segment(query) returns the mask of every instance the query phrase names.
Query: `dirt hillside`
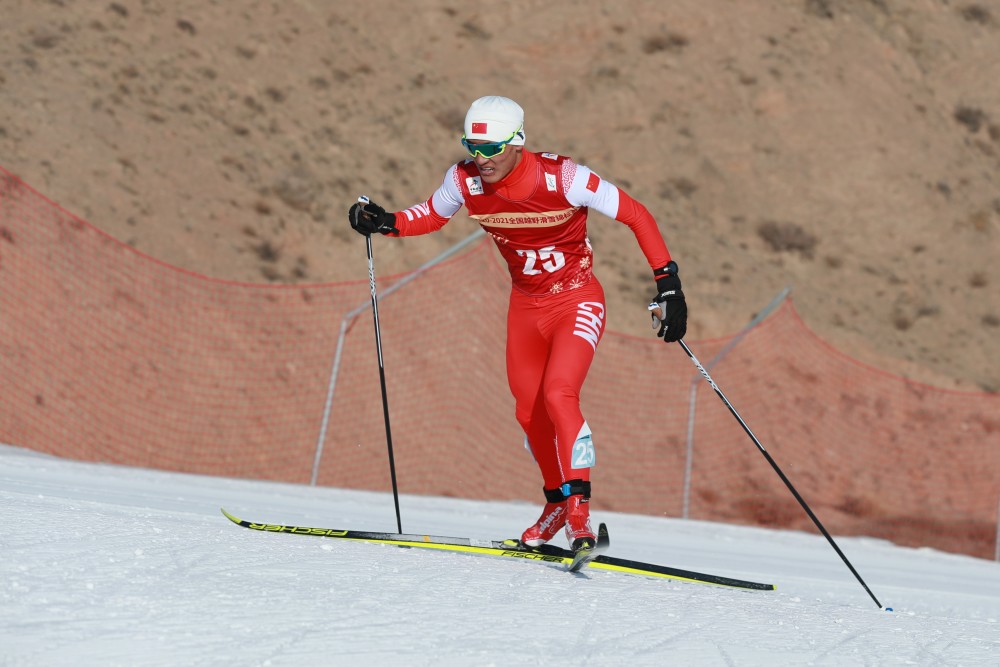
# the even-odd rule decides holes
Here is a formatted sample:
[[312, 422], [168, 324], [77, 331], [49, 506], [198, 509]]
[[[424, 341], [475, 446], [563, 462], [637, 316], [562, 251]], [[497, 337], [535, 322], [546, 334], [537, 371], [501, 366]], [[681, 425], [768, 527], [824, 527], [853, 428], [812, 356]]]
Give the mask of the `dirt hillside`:
[[[441, 0], [368, 2], [176, 0], [4, 0], [0, 32], [0, 164], [68, 209], [153, 257], [206, 275], [242, 281], [320, 282], [366, 279], [364, 244], [347, 226], [345, 211], [360, 192], [395, 210], [421, 202], [434, 191], [450, 163], [462, 158], [461, 122], [470, 101], [484, 94], [510, 95], [525, 107], [528, 148], [568, 154], [627, 190], [653, 212], [681, 269], [692, 317], [689, 339], [720, 336], [737, 331], [783, 287], [790, 286], [805, 320], [826, 339], [856, 358], [937, 386], [996, 392], [1000, 389], [1000, 5], [992, 0], [677, 0], [670, 3], [519, 0], [489, 7]], [[644, 306], [653, 288], [648, 269], [628, 229], [595, 213], [590, 225], [598, 272], [608, 291], [611, 329], [649, 336]], [[416, 267], [476, 229], [461, 212], [439, 235], [401, 241], [377, 239], [376, 264], [381, 276]]]

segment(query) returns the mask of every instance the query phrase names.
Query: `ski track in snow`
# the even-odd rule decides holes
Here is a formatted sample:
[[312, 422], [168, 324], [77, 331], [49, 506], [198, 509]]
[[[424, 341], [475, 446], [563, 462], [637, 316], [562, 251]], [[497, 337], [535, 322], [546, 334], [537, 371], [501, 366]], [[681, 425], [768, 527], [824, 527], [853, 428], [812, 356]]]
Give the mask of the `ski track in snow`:
[[[233, 525], [219, 513], [220, 505], [249, 520], [368, 530], [396, 530], [392, 498], [386, 494], [208, 477], [66, 461], [0, 445], [0, 575], [0, 666], [171, 665], [483, 665], [571, 663], [575, 665], [1000, 665], [1000, 564], [926, 549], [905, 549], [871, 538], [837, 538], [839, 544], [882, 603], [896, 610], [880, 611], [821, 535], [632, 515], [594, 512], [611, 527], [613, 555], [778, 585], [776, 592], [746, 591], [588, 570], [572, 576], [556, 565], [301, 536], [256, 533]], [[534, 518], [538, 507], [525, 503], [494, 503], [403, 495], [400, 503], [406, 532], [491, 538], [515, 535]]]

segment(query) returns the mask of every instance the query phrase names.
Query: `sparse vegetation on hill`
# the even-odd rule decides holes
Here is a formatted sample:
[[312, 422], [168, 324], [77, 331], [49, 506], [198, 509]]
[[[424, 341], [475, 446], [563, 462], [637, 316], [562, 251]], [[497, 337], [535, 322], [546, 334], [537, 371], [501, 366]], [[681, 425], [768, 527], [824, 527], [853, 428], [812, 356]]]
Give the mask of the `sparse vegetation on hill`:
[[[528, 148], [568, 154], [631, 192], [656, 215], [682, 271], [691, 309], [690, 339], [732, 334], [787, 284], [807, 322], [833, 344], [874, 365], [941, 386], [1000, 391], [1000, 267], [1000, 14], [987, 2], [891, 0], [682, 0], [672, 3], [515, 1], [506, 15], [464, 3], [373, 0], [367, 3], [116, 0], [112, 2], [10, 0], [0, 26], [0, 163], [71, 211], [155, 258], [208, 275], [252, 282], [327, 282], [365, 278], [363, 242], [346, 225], [345, 210], [361, 192], [396, 210], [430, 197], [450, 163], [461, 158], [460, 125], [469, 101], [483, 94], [508, 94], [526, 107]], [[648, 336], [644, 308], [654, 285], [628, 229], [595, 215], [591, 225], [598, 271], [608, 293], [612, 329]], [[437, 236], [378, 243], [380, 270], [386, 274], [414, 268], [475, 230], [462, 213]]]

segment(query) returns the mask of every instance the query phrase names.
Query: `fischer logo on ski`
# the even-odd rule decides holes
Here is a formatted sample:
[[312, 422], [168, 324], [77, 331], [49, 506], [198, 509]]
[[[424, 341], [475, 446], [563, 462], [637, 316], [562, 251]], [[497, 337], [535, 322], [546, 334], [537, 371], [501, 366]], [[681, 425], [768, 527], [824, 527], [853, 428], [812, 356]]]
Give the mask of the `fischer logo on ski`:
[[347, 535], [349, 531], [321, 528], [313, 528], [293, 526], [289, 526], [277, 524], [251, 524], [248, 527], [255, 530], [270, 532], [281, 532], [297, 534], [302, 534], [333, 537], [343, 537]]

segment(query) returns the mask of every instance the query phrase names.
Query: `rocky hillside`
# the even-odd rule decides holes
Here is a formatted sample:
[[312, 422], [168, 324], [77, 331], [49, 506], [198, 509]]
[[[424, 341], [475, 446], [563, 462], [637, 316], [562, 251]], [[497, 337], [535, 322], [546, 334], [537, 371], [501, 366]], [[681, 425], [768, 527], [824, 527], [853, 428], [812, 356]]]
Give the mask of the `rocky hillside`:
[[[644, 202], [657, 218], [681, 270], [692, 313], [690, 340], [736, 332], [783, 287], [790, 286], [803, 317], [824, 338], [856, 358], [937, 386], [1000, 391], [1000, 12], [995, 0], [679, 0], [670, 3], [514, 0], [501, 9], [444, 0], [371, 2], [176, 0], [5, 0], [0, 30], [0, 164], [69, 210], [154, 258], [214, 277], [253, 282], [319, 282], [367, 279], [363, 241], [348, 228], [344, 211], [361, 192], [395, 210], [423, 201], [434, 191], [448, 165], [462, 157], [461, 122], [470, 100], [485, 94], [510, 95], [526, 108], [528, 148], [571, 155]], [[645, 305], [653, 284], [634, 240], [623, 226], [595, 214], [590, 224], [599, 274], [608, 289], [612, 329], [648, 336]], [[414, 268], [476, 229], [461, 213], [437, 236], [402, 240], [376, 239], [376, 265], [381, 276]]]

